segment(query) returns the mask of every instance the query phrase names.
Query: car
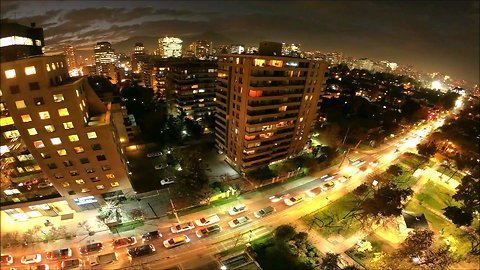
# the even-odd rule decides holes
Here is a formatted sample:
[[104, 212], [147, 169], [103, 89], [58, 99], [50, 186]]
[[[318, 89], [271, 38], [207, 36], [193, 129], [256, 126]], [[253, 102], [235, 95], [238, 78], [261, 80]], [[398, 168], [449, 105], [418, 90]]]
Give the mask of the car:
[[131, 258], [143, 256], [151, 254], [156, 251], [155, 246], [152, 244], [146, 244], [148, 245], [144, 245], [136, 247], [130, 248], [127, 252], [128, 256], [132, 257]]
[[163, 240], [163, 245], [167, 248], [172, 248], [190, 242], [190, 238], [186, 235], [181, 235], [183, 236], [179, 236], [168, 239], [164, 241]]
[[229, 209], [228, 212], [231, 216], [239, 214], [248, 210], [247, 206], [243, 204], [239, 204], [241, 205], [237, 205]]
[[61, 249], [50, 251], [46, 253], [46, 259], [51, 260], [65, 259], [71, 257], [72, 255], [72, 250], [69, 248], [64, 248], [66, 249]]
[[48, 180], [45, 180], [41, 182], [37, 185], [37, 188], [41, 189], [44, 188], [50, 187], [54, 185]]
[[221, 231], [223, 229], [218, 225], [213, 225], [196, 231], [196, 234], [198, 238], [203, 238], [213, 234], [215, 234]]
[[373, 160], [375, 161], [371, 161], [369, 164], [370, 166], [375, 167], [379, 164], [379, 161], [377, 160]]
[[129, 237], [127, 237], [116, 239], [112, 241], [112, 245], [114, 249], [130, 246], [135, 245], [137, 242], [136, 238], [133, 236]]
[[164, 165], [157, 165], [153, 168], [156, 170], [160, 170], [164, 168]]
[[338, 182], [341, 183], [343, 183], [349, 180], [351, 177], [343, 176], [342, 176], [338, 178]]
[[41, 254], [34, 254], [30, 255], [26, 255], [21, 258], [21, 263], [24, 264], [28, 264], [37, 263], [41, 262], [42, 259]]
[[0, 258], [0, 264], [3, 265], [9, 265], [13, 263], [13, 257], [10, 255], [1, 255]]
[[364, 165], [366, 161], [362, 159], [360, 159], [355, 161], [350, 165], [357, 167], [359, 167], [363, 165], [363, 163]]
[[103, 250], [103, 244], [98, 242], [97, 243], [93, 243], [85, 246], [80, 247], [79, 250], [81, 255], [84, 255], [96, 252], [99, 252]]
[[279, 201], [283, 200], [289, 196], [291, 196], [287, 193], [282, 193], [280, 194], [276, 194], [270, 197], [269, 198], [271, 202], [275, 203]]
[[142, 235], [141, 237], [143, 241], [150, 241], [155, 239], [163, 237], [162, 236], [162, 234], [157, 230], [149, 232], [148, 232]]
[[231, 228], [233, 228], [241, 226], [246, 224], [252, 221], [251, 220], [249, 217], [245, 216], [234, 219], [228, 223]]
[[166, 185], [174, 183], [174, 179], [171, 177], [163, 179], [160, 181], [161, 185]]
[[325, 181], [323, 182], [329, 181], [335, 178], [336, 175], [326, 174], [327, 175], [322, 175], [324, 176], [320, 177], [320, 180]]
[[203, 217], [197, 220], [195, 220], [195, 224], [198, 226], [207, 226], [211, 224], [213, 224], [219, 221], [220, 219], [217, 214], [212, 214], [212, 215], [205, 217]]
[[39, 265], [35, 265], [37, 266], [33, 269], [38, 270], [49, 270], [50, 268], [48, 264], [43, 264]]
[[193, 222], [185, 222], [187, 223], [183, 223], [172, 226], [170, 229], [172, 233], [177, 233], [193, 229], [195, 228], [195, 224], [194, 226]]
[[271, 214], [275, 212], [277, 210], [273, 207], [271, 206], [267, 206], [269, 207], [266, 207], [254, 212], [254, 216], [258, 218], [261, 218]]
[[152, 152], [147, 154], [148, 159], [149, 158], [158, 157], [162, 155], [163, 153], [159, 151], [160, 152]]
[[38, 179], [34, 178], [32, 179], [30, 179], [24, 182], [19, 183], [18, 186], [30, 186], [38, 183]]
[[292, 206], [303, 201], [305, 197], [303, 194], [300, 194], [295, 196], [291, 196], [283, 201], [288, 206]]
[[306, 194], [310, 197], [314, 197], [321, 193], [322, 191], [321, 187], [316, 187], [314, 188], [313, 188], [307, 191]]
[[57, 263], [57, 269], [62, 269], [62, 270], [78, 268], [82, 266], [82, 263], [80, 259], [71, 259], [67, 260], [61, 261]]
[[395, 149], [393, 153], [397, 153], [401, 151], [399, 149]]
[[336, 184], [332, 181], [326, 183], [322, 186], [322, 190], [325, 191], [326, 191], [333, 188], [335, 185]]

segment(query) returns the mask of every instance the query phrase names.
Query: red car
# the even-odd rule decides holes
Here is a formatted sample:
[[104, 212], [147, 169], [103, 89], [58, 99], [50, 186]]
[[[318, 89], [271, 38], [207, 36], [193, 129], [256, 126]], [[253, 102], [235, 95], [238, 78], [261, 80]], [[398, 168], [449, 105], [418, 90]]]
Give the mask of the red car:
[[135, 245], [137, 242], [136, 238], [133, 236], [129, 237], [126, 237], [118, 239], [113, 240], [112, 243], [113, 248], [117, 249], [118, 248], [125, 247], [133, 245]]

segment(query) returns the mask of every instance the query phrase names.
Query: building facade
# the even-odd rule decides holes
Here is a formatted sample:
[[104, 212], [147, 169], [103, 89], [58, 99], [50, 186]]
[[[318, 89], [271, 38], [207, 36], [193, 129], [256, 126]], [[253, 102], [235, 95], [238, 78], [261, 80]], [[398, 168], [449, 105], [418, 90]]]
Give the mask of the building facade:
[[[223, 55], [218, 62], [217, 91], [216, 96], [217, 110], [215, 122], [216, 144], [217, 148], [225, 153], [228, 162], [240, 171], [245, 171], [260, 167], [295, 155], [304, 149], [310, 134], [312, 127], [318, 119], [319, 98], [324, 88], [327, 63], [323, 62], [298, 58], [275, 56], [271, 54], [281, 55], [281, 43], [280, 46], [266, 46], [273, 48], [278, 48], [278, 52], [269, 52], [270, 56], [262, 55]], [[267, 51], [261, 48], [260, 51]]]
[[[64, 56], [39, 56], [1, 63], [1, 84], [3, 105], [8, 109], [10, 120], [14, 123], [16, 133], [20, 135], [26, 147], [25, 152], [32, 157], [50, 183], [60, 196], [55, 201], [66, 201], [66, 206], [76, 211], [97, 208], [101, 201], [111, 199], [132, 191], [122, 150], [119, 146], [117, 133], [110, 119], [110, 104], [103, 104], [88, 83], [85, 77], [69, 77]], [[19, 219], [29, 215], [24, 210], [33, 204], [22, 199], [22, 194], [13, 194], [19, 204], [5, 206], [9, 209], [15, 209], [14, 213]], [[29, 180], [15, 179], [16, 185], [24, 183]], [[30, 182], [31, 188], [40, 188], [34, 183]], [[45, 205], [53, 201], [46, 201]], [[6, 209], [2, 204], [2, 210]]]
[[117, 59], [114, 50], [109, 42], [98, 42], [94, 48], [94, 53], [96, 70], [96, 74], [100, 76], [112, 78], [112, 83], [117, 83], [117, 77], [115, 64]]
[[173, 57], [178, 58], [182, 56], [182, 45], [183, 41], [181, 39], [174, 37], [170, 37], [166, 36], [166, 37], [158, 39], [159, 47], [159, 55], [164, 58], [168, 58]]
[[0, 54], [1, 62], [14, 60], [19, 58], [43, 54], [44, 40], [43, 29], [36, 27], [35, 23], [31, 23], [30, 27], [7, 21], [2, 19], [0, 31]]

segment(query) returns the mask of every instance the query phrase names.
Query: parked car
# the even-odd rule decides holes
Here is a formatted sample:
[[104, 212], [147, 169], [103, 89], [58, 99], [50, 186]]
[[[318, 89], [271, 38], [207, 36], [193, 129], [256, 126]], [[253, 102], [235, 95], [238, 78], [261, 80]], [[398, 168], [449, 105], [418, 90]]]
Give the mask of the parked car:
[[270, 206], [267, 206], [269, 207], [266, 207], [254, 212], [254, 216], [258, 218], [261, 218], [271, 214], [275, 212], [276, 211], [274, 207]]
[[13, 257], [10, 255], [1, 255], [0, 258], [0, 264], [3, 265], [9, 265], [13, 263]]
[[148, 232], [142, 235], [141, 237], [143, 241], [149, 241], [163, 237], [162, 236], [162, 234], [157, 230], [149, 232]]
[[21, 258], [21, 263], [24, 264], [28, 264], [37, 263], [41, 262], [42, 259], [41, 254], [34, 254], [30, 255], [26, 255]]
[[252, 221], [251, 220], [249, 217], [245, 216], [234, 219], [228, 223], [231, 228], [233, 228], [241, 226], [246, 224]]
[[341, 183], [343, 183], [349, 180], [351, 177], [342, 176], [338, 178], [338, 182]]
[[163, 242], [163, 245], [167, 248], [172, 248], [190, 242], [190, 240], [188, 236], [186, 235], [182, 235], [184, 236], [179, 236], [168, 239]]
[[62, 270], [78, 268], [82, 266], [82, 263], [80, 259], [68, 259], [70, 260], [65, 260], [57, 263], [57, 269], [62, 269]]
[[237, 205], [233, 207], [228, 210], [228, 213], [233, 216], [246, 211], [248, 210], [247, 206], [243, 204], [239, 204], [241, 205]]
[[127, 237], [116, 239], [112, 241], [112, 245], [114, 249], [130, 246], [135, 245], [137, 242], [136, 238], [133, 236], [129, 237]]
[[160, 170], [164, 168], [164, 165], [157, 165], [153, 168], [155, 168], [155, 170]]
[[193, 229], [195, 228], [195, 224], [194, 226], [193, 222], [185, 222], [187, 223], [178, 224], [171, 227], [170, 229], [172, 233], [177, 233]]
[[310, 197], [314, 197], [321, 193], [322, 190], [321, 187], [316, 187], [314, 188], [313, 188], [307, 191], [306, 194]]
[[146, 244], [148, 245], [144, 245], [136, 247], [130, 248], [127, 252], [128, 256], [132, 257], [133, 258], [147, 255], [151, 254], [156, 251], [156, 250], [153, 244]]
[[269, 198], [271, 202], [275, 203], [279, 201], [283, 200], [289, 196], [291, 196], [287, 193], [283, 193], [281, 194], [276, 194], [270, 197]]
[[323, 175], [321, 178], [320, 176], [320, 180], [325, 181], [323, 182], [329, 181], [335, 178], [336, 175], [334, 174], [335, 175], [329, 174], [325, 174], [327, 175]]
[[215, 214], [205, 217], [203, 217], [197, 220], [195, 220], [195, 224], [198, 226], [207, 226], [214, 223], [218, 222], [221, 219]]
[[325, 191], [326, 191], [333, 188], [335, 185], [336, 184], [332, 181], [326, 183], [322, 186], [322, 190]]
[[44, 188], [50, 187], [54, 185], [48, 180], [45, 180], [41, 182], [37, 185], [37, 188], [41, 189]]
[[48, 264], [43, 264], [39, 265], [36, 265], [35, 270], [49, 270], [50, 268]]
[[112, 252], [104, 254], [96, 255], [98, 256], [93, 255], [88, 258], [88, 261], [90, 266], [101, 265], [112, 263], [118, 260], [116, 252]]
[[202, 237], [206, 237], [210, 235], [215, 234], [221, 231], [221, 227], [218, 225], [213, 225], [196, 231], [196, 233], [197, 237], [202, 238]]
[[68, 258], [72, 256], [72, 250], [69, 248], [64, 248], [66, 249], [61, 249], [50, 251], [46, 253], [46, 259], [53, 260], [64, 259]]
[[161, 185], [165, 185], [172, 184], [174, 183], [174, 179], [173, 177], [169, 177], [164, 179], [163, 179], [160, 181]]
[[305, 197], [303, 194], [298, 194], [300, 195], [292, 196], [284, 200], [284, 203], [288, 206], [292, 206], [303, 201]]
[[150, 158], [161, 156], [163, 153], [159, 151], [157, 152], [152, 152], [147, 154], [147, 157]]
[[93, 243], [79, 248], [80, 254], [82, 255], [91, 254], [89, 253], [100, 252], [102, 249], [103, 251], [103, 244], [101, 243]]

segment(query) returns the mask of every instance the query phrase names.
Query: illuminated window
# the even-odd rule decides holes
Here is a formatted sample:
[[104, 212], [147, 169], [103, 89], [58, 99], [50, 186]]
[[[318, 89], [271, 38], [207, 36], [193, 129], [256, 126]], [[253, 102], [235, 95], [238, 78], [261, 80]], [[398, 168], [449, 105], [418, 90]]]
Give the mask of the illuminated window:
[[96, 132], [88, 132], [87, 134], [87, 138], [90, 139], [96, 139], [97, 137], [97, 136]]
[[36, 70], [35, 66], [27, 66], [29, 67], [25, 67], [25, 73], [28, 77], [28, 75], [32, 75], [36, 74]]
[[74, 147], [74, 151], [78, 154], [79, 153], [81, 153], [85, 152], [84, 148], [80, 146], [76, 147]]
[[15, 101], [15, 102], [17, 109], [19, 109], [26, 108], [26, 104], [25, 104], [24, 100], [17, 100], [19, 101]]
[[48, 64], [46, 64], [46, 69], [49, 73], [51, 70], [50, 65]]
[[40, 154], [44, 160], [45, 159], [51, 158], [50, 154], [48, 153], [40, 153]]
[[59, 156], [63, 156], [67, 155], [67, 153], [66, 149], [59, 149], [61, 150], [57, 150], [57, 152]]
[[119, 185], [119, 183], [117, 182], [113, 182], [109, 184], [113, 187], [118, 187]]
[[254, 59], [254, 66], [264, 66], [265, 64], [265, 60], [263, 59]]
[[9, 69], [11, 70], [6, 70], [5, 73], [6, 78], [8, 79], [15, 78], [16, 76], [16, 74], [15, 69]]
[[259, 90], [250, 90], [249, 92], [249, 96], [252, 97], [261, 97], [263, 93], [263, 91]]
[[83, 193], [90, 192], [90, 189], [88, 188], [82, 188], [81, 192]]
[[28, 114], [24, 114], [26, 115], [21, 115], [22, 120], [24, 123], [29, 122], [33, 121], [32, 120], [30, 115]]
[[68, 138], [70, 141], [70, 142], [74, 142], [79, 141], [79, 139], [78, 135], [74, 134], [75, 135], [69, 135]]
[[33, 99], [35, 104], [35, 105], [40, 106], [45, 104], [43, 97], [37, 97]]
[[299, 122], [303, 122], [303, 119], [305, 118], [301, 117], [300, 116]]
[[52, 70], [56, 70], [56, 68], [55, 63], [53, 63], [51, 64]]
[[68, 187], [71, 185], [67, 182], [62, 182], [62, 186], [64, 187]]
[[18, 130], [10, 130], [12, 131], [7, 131], [3, 132], [3, 134], [4, 138], [8, 139], [12, 139], [15, 138], [20, 137], [20, 134]]
[[106, 174], [106, 178], [109, 179], [114, 179], [115, 177], [115, 175], [113, 174]]
[[74, 127], [73, 123], [71, 122], [65, 122], [63, 123], [64, 129], [68, 130], [69, 129], [73, 129]]
[[80, 93], [79, 95], [79, 90], [77, 89], [76, 91], [75, 89], [77, 97], [79, 97]]
[[55, 145], [60, 145], [62, 143], [60, 139], [61, 138], [55, 137], [57, 138], [52, 138], [50, 139], [52, 144]]
[[52, 125], [45, 125], [44, 127], [47, 132], [50, 133], [55, 131], [55, 127]]
[[29, 134], [29, 135], [34, 136], [32, 135], [37, 135], [38, 133], [36, 129], [34, 128], [31, 128], [27, 129], [27, 130]]
[[54, 102], [60, 102], [64, 101], [64, 97], [63, 94], [54, 94], [53, 97]]
[[244, 139], [248, 141], [249, 140], [254, 140], [256, 136], [254, 135], [246, 135], [245, 134]]
[[99, 190], [101, 190], [105, 189], [104, 185], [96, 185], [96, 188]]
[[50, 115], [48, 111], [41, 111], [43, 112], [39, 112], [40, 119], [44, 120], [46, 119], [50, 119]]
[[84, 111], [83, 110], [83, 105], [81, 104], [79, 104], [80, 110]]
[[68, 116], [69, 114], [68, 109], [66, 108], [60, 108], [62, 109], [58, 109], [59, 116]]
[[80, 185], [86, 184], [84, 183], [86, 182], [82, 179], [79, 179], [75, 180], [76, 183]]
[[287, 106], [281, 106], [280, 108], [279, 106], [279, 111], [286, 111], [287, 110]]
[[34, 144], [35, 148], [44, 148], [45, 146], [42, 140], [37, 140], [39, 141], [34, 141]]

